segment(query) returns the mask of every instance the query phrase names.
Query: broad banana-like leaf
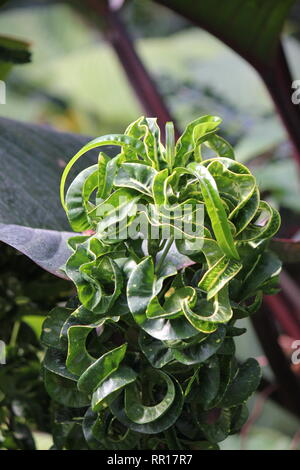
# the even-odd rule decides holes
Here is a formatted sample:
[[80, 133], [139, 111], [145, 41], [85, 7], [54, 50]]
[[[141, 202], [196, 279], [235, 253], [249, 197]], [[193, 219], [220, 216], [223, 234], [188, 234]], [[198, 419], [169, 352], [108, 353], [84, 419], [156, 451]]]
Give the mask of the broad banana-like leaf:
[[234, 0], [228, 0], [220, 2], [219, 0], [202, 0], [196, 2], [192, 0], [155, 0], [159, 3], [166, 6], [185, 17], [216, 36], [231, 47], [237, 52], [254, 65], [259, 66], [272, 64], [275, 58], [280, 35], [284, 21], [290, 8], [293, 4], [295, 0], [260, 0], [256, 1]]
[[60, 269], [65, 263], [70, 256], [71, 250], [68, 248], [67, 241], [73, 234], [72, 232], [64, 232], [25, 227], [23, 226], [8, 224], [10, 225], [0, 224], [0, 241], [11, 246], [24, 254], [44, 269], [57, 276], [63, 278], [68, 279], [65, 273]]
[[[76, 151], [90, 139], [79, 135], [58, 132], [45, 126], [23, 123], [3, 118], [0, 118], [0, 161], [1, 165], [0, 176], [0, 223], [5, 224], [12, 224], [30, 227], [63, 231], [71, 229], [59, 199], [59, 190], [60, 180], [64, 167]], [[98, 152], [92, 152], [86, 156], [85, 161], [80, 161], [76, 167], [77, 171], [83, 170], [87, 164], [97, 163]], [[105, 146], [104, 151], [111, 156], [116, 155], [112, 146]]]

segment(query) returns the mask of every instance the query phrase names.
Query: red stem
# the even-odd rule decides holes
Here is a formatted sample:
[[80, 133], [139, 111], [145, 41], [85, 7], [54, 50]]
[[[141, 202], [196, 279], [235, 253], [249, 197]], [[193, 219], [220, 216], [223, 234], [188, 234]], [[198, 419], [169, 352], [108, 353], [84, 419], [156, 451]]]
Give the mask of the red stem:
[[278, 342], [278, 332], [273, 317], [273, 312], [270, 303], [264, 302], [263, 307], [260, 311], [251, 318], [254, 327], [257, 335], [267, 357], [270, 365], [275, 375], [277, 383], [279, 387], [276, 392], [281, 403], [293, 413], [300, 417], [300, 383], [296, 376], [293, 373], [290, 367], [291, 365], [289, 361], [285, 356]]
[[283, 295], [294, 310], [294, 317], [300, 326], [300, 289], [297, 284], [294, 280], [287, 272], [288, 271], [283, 270], [280, 275], [280, 283], [282, 290]]
[[266, 401], [274, 392], [279, 387], [275, 384], [271, 384], [259, 393], [254, 405], [252, 412], [247, 421], [241, 430], [240, 434], [241, 442], [241, 449], [246, 451], [246, 441], [250, 431], [253, 426], [262, 414], [264, 406]]
[[284, 124], [294, 148], [294, 157], [300, 167], [300, 134], [299, 130], [300, 126], [300, 106], [293, 104], [291, 97], [292, 93], [292, 77], [281, 42], [279, 45], [275, 65], [269, 68], [263, 67], [256, 67], [261, 76], [276, 106], [278, 112]]
[[104, 34], [114, 49], [121, 63], [133, 90], [137, 96], [145, 112], [148, 117], [157, 117], [159, 125], [163, 133], [166, 122], [173, 121], [175, 125], [175, 134], [177, 139], [180, 136], [175, 123], [154, 82], [145, 66], [136, 52], [133, 42], [128, 32], [119, 17], [118, 13], [110, 8], [108, 3], [101, 0], [86, 0], [86, 4], [90, 6], [93, 11], [94, 15], [91, 19], [98, 25], [100, 19], [105, 22]]
[[282, 328], [290, 337], [295, 338], [300, 338], [300, 327], [299, 323], [289, 308], [286, 304], [283, 298], [280, 294], [276, 294], [278, 295], [266, 296], [264, 297], [264, 301]]

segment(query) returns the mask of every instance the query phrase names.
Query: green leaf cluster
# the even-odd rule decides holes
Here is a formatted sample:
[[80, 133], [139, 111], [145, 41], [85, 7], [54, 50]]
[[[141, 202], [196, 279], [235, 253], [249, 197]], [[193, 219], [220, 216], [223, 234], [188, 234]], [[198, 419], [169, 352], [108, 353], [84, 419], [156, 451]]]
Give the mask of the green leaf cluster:
[[[238, 319], [251, 315], [259, 308], [263, 293], [275, 293], [281, 263], [268, 249], [268, 242], [279, 229], [280, 219], [278, 212], [260, 198], [255, 178], [245, 166], [235, 160], [233, 148], [217, 133], [221, 118], [213, 116], [203, 116], [190, 123], [176, 143], [172, 122], [166, 125], [165, 146], [160, 140], [160, 130], [155, 119], [141, 117], [130, 125], [123, 134], [108, 135], [94, 139], [82, 148], [67, 165], [62, 176], [61, 198], [73, 231], [87, 233], [73, 237], [68, 241], [72, 253], [63, 270], [76, 286], [77, 297], [65, 307], [54, 308], [45, 322], [41, 339], [48, 348], [44, 363], [45, 385], [51, 397], [62, 406], [81, 410], [82, 430], [88, 447], [94, 449], [135, 449], [156, 448], [183, 449], [212, 448], [229, 435], [238, 431], [247, 418], [246, 401], [255, 391], [260, 381], [260, 369], [256, 360], [250, 359], [240, 365], [235, 358], [234, 337], [245, 332], [234, 324]], [[71, 183], [65, 196], [65, 185], [69, 172], [76, 161], [90, 150], [106, 145], [119, 146], [120, 152], [112, 159], [100, 150], [98, 163], [83, 170]], [[140, 230], [141, 221], [147, 220], [150, 235], [146, 238]], [[177, 224], [188, 220], [193, 229], [192, 233]], [[196, 218], [198, 210], [202, 210], [202, 219]], [[189, 213], [180, 211], [185, 206], [189, 207]], [[166, 226], [169, 236], [165, 237]]]

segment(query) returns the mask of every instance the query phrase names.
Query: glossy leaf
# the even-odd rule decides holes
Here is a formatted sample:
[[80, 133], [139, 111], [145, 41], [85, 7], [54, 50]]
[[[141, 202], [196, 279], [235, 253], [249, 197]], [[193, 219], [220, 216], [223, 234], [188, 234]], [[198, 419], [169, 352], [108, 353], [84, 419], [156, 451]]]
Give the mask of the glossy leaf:
[[89, 198], [98, 185], [98, 165], [94, 165], [82, 171], [74, 180], [70, 186], [66, 195], [66, 204], [68, 217], [70, 224], [74, 231], [83, 231], [89, 228], [90, 224], [87, 213], [89, 208], [88, 205]]
[[189, 123], [184, 132], [177, 142], [176, 147], [175, 166], [185, 166], [191, 153], [195, 150], [197, 144], [197, 140], [204, 136], [204, 135], [212, 130], [215, 130], [221, 122], [221, 118], [214, 116], [203, 116]]
[[[68, 349], [66, 361], [66, 365], [69, 371], [79, 376], [84, 373], [84, 371], [97, 361], [87, 350], [86, 342], [89, 334], [94, 330], [100, 329], [105, 327], [106, 322], [111, 322], [118, 321], [120, 317], [114, 316], [115, 317], [107, 316], [103, 317], [100, 319], [96, 319], [92, 312], [86, 311], [84, 308], [80, 307], [76, 311], [72, 313], [64, 324], [61, 333], [62, 336], [67, 334], [68, 340]], [[90, 323], [94, 319], [96, 323]]]
[[83, 431], [90, 448], [94, 450], [130, 450], [137, 444], [138, 440], [137, 434], [130, 430], [127, 431], [116, 438], [112, 438], [114, 423], [118, 421], [111, 415], [103, 414], [96, 414], [89, 408], [84, 416], [83, 425]]
[[174, 359], [173, 353], [171, 349], [166, 346], [162, 341], [156, 339], [149, 335], [144, 332], [140, 333], [139, 341], [140, 347], [143, 353], [154, 368], [161, 368], [167, 364]]
[[[201, 299], [198, 303], [198, 307], [191, 309], [186, 299], [182, 304], [184, 314], [189, 322], [199, 331], [206, 333], [212, 333], [218, 328], [218, 324], [228, 322], [232, 316], [232, 311], [226, 286], [218, 292], [212, 300], [207, 300]], [[197, 312], [198, 308], [200, 310], [199, 314]], [[201, 311], [202, 315], [200, 315]]]
[[255, 359], [248, 359], [245, 363], [241, 365], [236, 376], [233, 381], [229, 386], [222, 400], [222, 406], [229, 407], [240, 405], [246, 402], [246, 401], [254, 392], [257, 388], [260, 382], [261, 378], [261, 371], [260, 367], [258, 363]]
[[120, 366], [116, 371], [112, 373], [109, 377], [100, 384], [93, 394], [92, 399], [92, 407], [93, 411], [99, 411], [111, 397], [115, 397], [116, 393], [120, 392], [122, 389], [135, 381], [138, 375], [130, 368], [126, 366]]
[[41, 342], [48, 347], [59, 349], [64, 349], [64, 343], [62, 342], [61, 333], [62, 327], [72, 311], [73, 310], [63, 307], [55, 307], [50, 313], [48, 317], [44, 320], [43, 327], [41, 337]]
[[178, 382], [174, 382], [175, 388], [175, 397], [172, 403], [167, 412], [157, 419], [152, 422], [145, 424], [139, 424], [135, 423], [126, 416], [124, 405], [124, 394], [120, 395], [110, 406], [112, 413], [116, 416], [119, 421], [130, 429], [137, 432], [147, 434], [155, 434], [163, 431], [169, 428], [175, 423], [181, 412], [183, 404], [183, 394], [180, 386]]
[[108, 145], [114, 145], [124, 147], [129, 149], [136, 154], [136, 158], [138, 161], [138, 155], [147, 160], [147, 156], [145, 150], [144, 144], [139, 140], [129, 136], [118, 134], [111, 134], [113, 135], [108, 135], [97, 138], [89, 142], [70, 160], [66, 166], [62, 175], [60, 193], [62, 205], [66, 209], [64, 193], [64, 189], [66, 180], [69, 173], [72, 167], [80, 157], [90, 150]]
[[135, 384], [129, 385], [125, 390], [125, 400], [124, 404], [125, 408], [125, 412], [128, 418], [135, 423], [140, 424], [145, 424], [150, 423], [160, 418], [168, 411], [175, 399], [175, 387], [171, 378], [166, 374], [158, 370], [157, 373], [164, 382], [167, 387], [165, 394], [160, 402], [151, 406], [146, 406], [141, 403], [138, 390]]
[[211, 334], [205, 339], [198, 343], [187, 347], [183, 349], [173, 349], [173, 355], [176, 360], [182, 364], [191, 365], [199, 364], [204, 362], [216, 353], [222, 344], [225, 337], [226, 332], [224, 327], [220, 326], [217, 331]]
[[264, 252], [259, 258], [257, 262], [250, 272], [247, 275], [241, 288], [242, 292], [242, 299], [253, 296], [259, 289], [263, 290], [265, 283], [269, 281], [278, 276], [281, 270], [281, 263], [277, 257], [270, 252]]
[[215, 235], [217, 240], [225, 254], [234, 259], [240, 259], [236, 248], [234, 244], [232, 233], [226, 216], [225, 210], [220, 198], [216, 184], [209, 171], [205, 169], [202, 165], [194, 164], [190, 164], [189, 168], [199, 180], [205, 202]]
[[[153, 263], [151, 258], [147, 258], [136, 266], [131, 273], [127, 285], [127, 297], [130, 310], [135, 320], [139, 326], [151, 336], [157, 339], [164, 340], [181, 339], [188, 338], [197, 334], [197, 331], [186, 322], [184, 318], [167, 319], [163, 318], [152, 319], [148, 319], [146, 315], [146, 311], [151, 298], [153, 298], [154, 270]], [[177, 271], [170, 270], [170, 275], [174, 275]], [[143, 285], [143, 291], [141, 288]]]
[[194, 382], [193, 386], [190, 393], [187, 398], [189, 402], [194, 401], [201, 406], [204, 410], [209, 409], [211, 403], [216, 397], [219, 390], [220, 384], [220, 367], [218, 357], [214, 355], [210, 360], [203, 364], [198, 373], [197, 382]]
[[101, 356], [100, 358], [87, 368], [78, 381], [78, 389], [87, 393], [93, 393], [99, 384], [108, 377], [114, 372], [118, 369], [120, 363], [124, 357], [126, 350], [127, 345], [125, 344], [108, 352]]
[[229, 259], [224, 256], [212, 267], [207, 271], [198, 284], [199, 288], [207, 292], [207, 299], [209, 300], [215, 296], [240, 270], [242, 268], [242, 264], [234, 260]]
[[210, 173], [213, 177], [216, 183], [218, 190], [222, 195], [222, 197], [228, 197], [234, 206], [234, 208], [229, 215], [229, 219], [232, 219], [247, 202], [251, 197], [256, 188], [256, 182], [255, 178], [245, 166], [228, 158], [218, 158], [220, 159], [207, 160], [203, 163], [208, 169]]
[[259, 240], [273, 237], [279, 229], [281, 221], [279, 213], [275, 209], [270, 207], [271, 206], [264, 201], [261, 201], [259, 204], [258, 210], [255, 216], [245, 230], [238, 235], [238, 240], [245, 242], [246, 241]]
[[89, 405], [90, 401], [89, 397], [85, 394], [78, 391], [77, 386], [75, 381], [67, 379], [52, 372], [48, 370], [44, 370], [44, 381], [46, 389], [49, 394], [53, 400], [59, 403], [64, 406], [74, 408], [81, 408]]
[[125, 187], [134, 189], [149, 196], [152, 196], [152, 186], [154, 178], [157, 173], [152, 167], [138, 163], [123, 163], [114, 180], [114, 185], [118, 187]]

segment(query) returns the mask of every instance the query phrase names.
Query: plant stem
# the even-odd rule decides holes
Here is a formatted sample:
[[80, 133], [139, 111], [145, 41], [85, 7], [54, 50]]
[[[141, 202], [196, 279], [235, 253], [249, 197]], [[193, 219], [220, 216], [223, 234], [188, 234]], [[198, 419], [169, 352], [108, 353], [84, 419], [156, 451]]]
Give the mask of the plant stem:
[[[140, 58], [135, 49], [134, 42], [127, 30], [118, 13], [111, 8], [108, 1], [98, 0], [85, 0], [85, 2], [74, 2], [76, 7], [82, 12], [88, 15], [89, 20], [95, 24], [102, 31], [114, 50], [122, 66], [134, 93], [135, 93], [141, 104], [147, 116], [157, 116], [159, 127], [163, 130], [165, 123], [169, 121], [174, 121], [152, 77]], [[177, 128], [176, 136], [180, 135]]]
[[257, 335], [267, 357], [270, 365], [273, 370], [278, 386], [277, 394], [281, 401], [282, 405], [291, 411], [297, 416], [300, 417], [300, 386], [298, 378], [292, 371], [290, 367], [290, 361], [285, 356], [278, 342], [279, 333], [273, 318], [272, 312], [269, 308], [268, 304], [264, 303], [262, 308], [258, 314], [254, 315], [251, 319]]
[[156, 268], [156, 272], [158, 272], [161, 268], [166, 257], [173, 243], [174, 239], [173, 235], [169, 240], [165, 247], [157, 264]]
[[21, 323], [19, 320], [15, 322], [13, 327], [9, 344], [9, 346], [14, 347], [16, 346], [17, 337], [18, 335], [21, 324]]
[[300, 137], [299, 133], [300, 117], [300, 111], [299, 106], [293, 103], [291, 97], [291, 86], [293, 81], [285, 53], [281, 42], [279, 44], [278, 50], [274, 66], [270, 69], [262, 67], [261, 70], [258, 70], [276, 106], [278, 112], [289, 135], [291, 141], [294, 148], [293, 156], [300, 168]]
[[126, 242], [125, 241], [125, 245], [130, 255], [131, 255], [135, 262], [139, 263], [140, 261], [140, 259], [131, 246]]

